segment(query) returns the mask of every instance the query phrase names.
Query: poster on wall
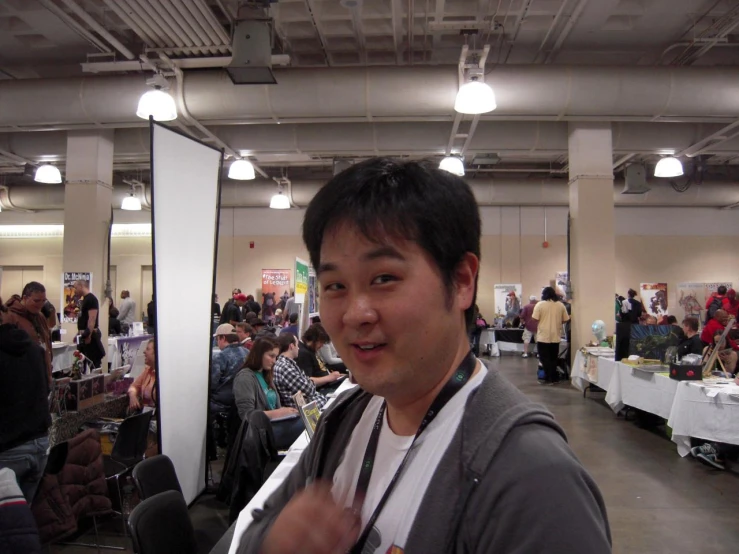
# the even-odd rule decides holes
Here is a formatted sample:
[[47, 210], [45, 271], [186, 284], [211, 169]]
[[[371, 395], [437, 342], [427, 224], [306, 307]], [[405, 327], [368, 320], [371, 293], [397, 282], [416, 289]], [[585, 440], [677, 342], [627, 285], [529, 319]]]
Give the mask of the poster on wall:
[[494, 287], [495, 311], [496, 319], [500, 318], [505, 319], [514, 317], [520, 313], [522, 306], [522, 284], [496, 284]]
[[556, 292], [566, 298], [569, 298], [569, 275], [567, 271], [556, 272], [555, 279], [555, 288]]
[[319, 314], [318, 299], [318, 282], [316, 273], [313, 267], [309, 267], [308, 292], [308, 307], [309, 317], [313, 317]]
[[92, 289], [92, 273], [86, 272], [64, 272], [62, 275], [62, 286], [61, 305], [63, 306], [62, 317], [62, 323], [76, 323], [78, 318], [79, 310], [79, 304], [81, 301], [81, 297], [75, 290], [74, 286], [75, 282], [79, 280], [86, 281], [89, 288]]
[[641, 298], [645, 311], [659, 320], [663, 316], [668, 315], [668, 304], [667, 283], [640, 283]]
[[720, 286], [725, 286], [727, 290], [732, 288], [732, 282], [713, 282], [709, 283], [693, 282], [686, 282], [677, 284], [677, 298], [679, 309], [682, 313], [678, 314], [680, 322], [685, 317], [694, 317], [702, 321], [705, 316], [706, 306], [709, 298], [717, 291]]
[[304, 304], [306, 295], [308, 291], [309, 275], [309, 263], [297, 258], [296, 257], [295, 270], [295, 300], [297, 303]]
[[262, 269], [262, 285], [261, 289], [262, 295], [262, 309], [261, 313], [262, 317], [265, 321], [273, 321], [277, 306], [281, 300], [289, 298], [290, 284], [290, 269]]

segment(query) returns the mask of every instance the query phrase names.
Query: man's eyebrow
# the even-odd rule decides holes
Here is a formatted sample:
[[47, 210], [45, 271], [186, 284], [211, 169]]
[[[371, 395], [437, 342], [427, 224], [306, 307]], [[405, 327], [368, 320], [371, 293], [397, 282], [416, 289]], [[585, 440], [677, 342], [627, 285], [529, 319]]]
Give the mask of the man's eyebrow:
[[[388, 258], [406, 262], [406, 259], [398, 250], [391, 246], [382, 246], [363, 255], [362, 257], [362, 261], [372, 261], [383, 258]], [[320, 264], [317, 270], [317, 275], [319, 276], [323, 273], [331, 271], [338, 271], [338, 267], [337, 264], [330, 262]]]

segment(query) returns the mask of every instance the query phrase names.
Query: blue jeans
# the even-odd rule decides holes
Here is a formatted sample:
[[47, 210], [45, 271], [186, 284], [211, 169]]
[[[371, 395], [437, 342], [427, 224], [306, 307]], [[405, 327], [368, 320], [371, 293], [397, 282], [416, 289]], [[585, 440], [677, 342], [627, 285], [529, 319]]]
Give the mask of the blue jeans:
[[305, 429], [303, 421], [300, 417], [296, 417], [271, 423], [277, 450], [287, 450]]
[[44, 436], [0, 453], [0, 467], [13, 470], [21, 490], [29, 505], [31, 504], [45, 469], [48, 456], [49, 444], [48, 436]]

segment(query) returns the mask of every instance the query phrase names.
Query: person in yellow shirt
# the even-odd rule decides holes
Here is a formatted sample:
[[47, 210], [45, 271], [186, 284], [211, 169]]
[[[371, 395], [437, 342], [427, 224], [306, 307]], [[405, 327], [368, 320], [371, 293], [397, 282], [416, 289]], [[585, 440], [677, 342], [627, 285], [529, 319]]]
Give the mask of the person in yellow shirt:
[[536, 304], [532, 317], [539, 322], [536, 339], [538, 352], [540, 361], [545, 371], [546, 379], [540, 384], [554, 384], [560, 381], [557, 371], [557, 361], [562, 331], [562, 325], [570, 319], [564, 304], [560, 302], [554, 288], [546, 287], [542, 293], [542, 300]]

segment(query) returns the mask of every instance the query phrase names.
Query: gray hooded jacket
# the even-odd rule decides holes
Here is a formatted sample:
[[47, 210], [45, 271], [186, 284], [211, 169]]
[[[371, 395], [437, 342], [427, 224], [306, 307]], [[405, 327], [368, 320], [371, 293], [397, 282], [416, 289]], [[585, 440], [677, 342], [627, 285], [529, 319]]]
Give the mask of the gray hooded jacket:
[[[446, 554], [450, 553], [531, 554], [535, 553], [602, 554], [611, 553], [611, 541], [605, 506], [597, 486], [569, 448], [563, 431], [545, 408], [530, 401], [495, 369], [489, 369], [488, 374], [476, 391], [470, 395], [461, 424], [437, 467], [419, 508], [404, 549], [407, 554]], [[254, 521], [243, 535], [238, 550], [240, 554], [257, 554], [273, 521], [294, 494], [315, 479], [331, 479], [341, 460], [354, 428], [371, 398], [370, 394], [356, 388], [343, 395], [321, 418], [316, 434], [297, 465], [282, 485], [254, 515]]]

